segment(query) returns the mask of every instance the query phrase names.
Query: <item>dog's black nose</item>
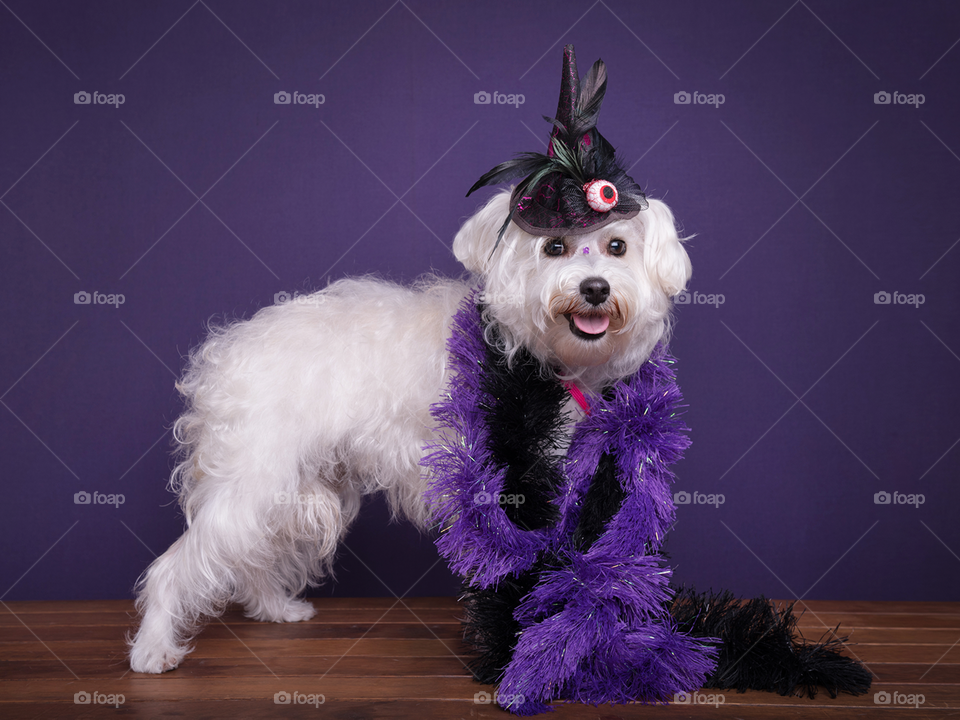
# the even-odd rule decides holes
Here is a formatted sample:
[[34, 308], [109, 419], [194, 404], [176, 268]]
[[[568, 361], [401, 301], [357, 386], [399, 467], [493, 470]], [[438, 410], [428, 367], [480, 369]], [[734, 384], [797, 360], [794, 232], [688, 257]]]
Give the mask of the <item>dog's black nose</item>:
[[579, 287], [580, 292], [586, 301], [592, 305], [599, 305], [606, 301], [610, 293], [610, 288], [609, 284], [605, 279], [598, 277], [591, 277], [582, 281]]

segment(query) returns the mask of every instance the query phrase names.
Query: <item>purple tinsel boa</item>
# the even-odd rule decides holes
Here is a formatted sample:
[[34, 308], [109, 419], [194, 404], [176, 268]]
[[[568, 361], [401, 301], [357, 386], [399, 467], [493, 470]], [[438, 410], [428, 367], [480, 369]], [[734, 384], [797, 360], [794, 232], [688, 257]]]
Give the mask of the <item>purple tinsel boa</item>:
[[[513, 612], [521, 630], [497, 691], [502, 705], [518, 716], [546, 711], [552, 698], [591, 703], [662, 702], [700, 687], [714, 667], [716, 650], [708, 639], [695, 639], [678, 631], [669, 613], [671, 571], [658, 554], [675, 514], [670, 485], [674, 477], [667, 467], [678, 460], [689, 443], [686, 426], [678, 415], [681, 399], [672, 368], [674, 360], [661, 345], [635, 374], [615, 384], [601, 397], [590, 397], [591, 412], [576, 424], [566, 455], [557, 459], [564, 481], [558, 496], [549, 499], [559, 507], [559, 521], [545, 529], [525, 530], [512, 523], [500, 504], [476, 500], [501, 497], [505, 474], [492, 457], [486, 411], [499, 401], [483, 389], [489, 353], [475, 291], [465, 299], [453, 322], [449, 344], [451, 377], [445, 398], [431, 409], [442, 432], [442, 442], [432, 447], [423, 464], [433, 475], [429, 496], [437, 508], [441, 532], [436, 545], [451, 567], [474, 587], [496, 589], [499, 582], [541, 563], [536, 585]], [[624, 498], [595, 541], [584, 550], [574, 539], [587, 493], [603, 455], [613, 456]]]

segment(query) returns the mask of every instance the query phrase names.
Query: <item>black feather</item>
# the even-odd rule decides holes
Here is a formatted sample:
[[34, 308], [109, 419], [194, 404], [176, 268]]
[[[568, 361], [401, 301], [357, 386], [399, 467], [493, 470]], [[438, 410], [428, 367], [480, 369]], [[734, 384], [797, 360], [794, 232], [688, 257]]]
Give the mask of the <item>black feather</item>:
[[549, 157], [541, 153], [530, 152], [518, 154], [514, 160], [507, 161], [496, 166], [482, 176], [474, 184], [467, 193], [467, 197], [478, 189], [487, 185], [507, 182], [519, 177], [529, 175], [550, 161]]
[[514, 612], [522, 599], [532, 591], [543, 567], [538, 563], [534, 568], [517, 576], [506, 577], [495, 589], [479, 589], [464, 582], [460, 600], [463, 610], [462, 623], [464, 642], [478, 654], [467, 664], [476, 681], [487, 684], [498, 684], [506, 666], [510, 662], [521, 627], [514, 617]]
[[580, 93], [576, 105], [576, 115], [571, 120], [571, 126], [567, 128], [567, 141], [571, 142], [589, 132], [595, 128], [607, 87], [606, 70], [602, 61], [598, 60], [591, 68], [588, 74], [581, 84]]
[[552, 457], [556, 451], [564, 420], [562, 409], [568, 392], [555, 378], [543, 376], [543, 365], [525, 350], [518, 351], [508, 367], [505, 357], [495, 346], [487, 345], [487, 371], [483, 379], [485, 392], [497, 400], [494, 406], [486, 409], [490, 431], [490, 449], [495, 461], [505, 471], [502, 492], [508, 499], [523, 499], [518, 503], [504, 502], [503, 509], [510, 520], [521, 529], [534, 530], [554, 524], [558, 516], [558, 507], [554, 502], [564, 478]]
[[591, 483], [583, 500], [578, 523], [573, 539], [574, 545], [581, 553], [586, 553], [593, 544], [604, 532], [610, 520], [619, 510], [627, 494], [618, 477], [616, 458], [605, 452], [601, 457]]
[[814, 698], [820, 686], [833, 698], [840, 692], [858, 695], [868, 692], [872, 682], [871, 673], [855, 660], [840, 653], [847, 638], [835, 636], [827, 641], [809, 643], [799, 633], [792, 605], [777, 608], [763, 596], [743, 601], [727, 591], [698, 593], [689, 588], [680, 588], [673, 601], [670, 611], [680, 629], [695, 637], [717, 638], [721, 641], [716, 670], [703, 686], [722, 689], [774, 691], [782, 695], [800, 694]]

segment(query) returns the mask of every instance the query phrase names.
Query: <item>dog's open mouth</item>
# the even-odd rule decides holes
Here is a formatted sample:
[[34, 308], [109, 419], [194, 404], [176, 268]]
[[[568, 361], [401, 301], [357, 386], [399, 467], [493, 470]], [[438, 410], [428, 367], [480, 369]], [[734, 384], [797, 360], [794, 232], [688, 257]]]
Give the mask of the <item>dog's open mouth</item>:
[[574, 313], [566, 313], [565, 316], [568, 321], [571, 332], [578, 337], [589, 340], [593, 340], [598, 339], [604, 336], [610, 323], [609, 317], [605, 315], [586, 315]]

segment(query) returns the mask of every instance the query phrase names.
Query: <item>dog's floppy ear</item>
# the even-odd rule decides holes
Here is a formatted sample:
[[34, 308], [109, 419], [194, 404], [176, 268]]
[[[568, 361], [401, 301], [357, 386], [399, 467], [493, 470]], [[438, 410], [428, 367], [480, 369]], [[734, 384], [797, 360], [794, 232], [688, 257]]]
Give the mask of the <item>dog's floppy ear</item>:
[[648, 199], [649, 207], [639, 213], [638, 219], [642, 222], [644, 231], [644, 266], [650, 280], [658, 285], [667, 296], [674, 296], [683, 290], [692, 273], [691, 263], [676, 230], [674, 217], [668, 206], [661, 201], [654, 199]]
[[499, 231], [509, 212], [509, 199], [512, 191], [508, 189], [497, 193], [489, 201], [464, 223], [454, 239], [453, 250], [455, 256], [469, 271], [481, 275], [485, 275], [489, 267], [492, 252], [497, 241]]

